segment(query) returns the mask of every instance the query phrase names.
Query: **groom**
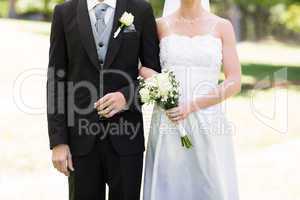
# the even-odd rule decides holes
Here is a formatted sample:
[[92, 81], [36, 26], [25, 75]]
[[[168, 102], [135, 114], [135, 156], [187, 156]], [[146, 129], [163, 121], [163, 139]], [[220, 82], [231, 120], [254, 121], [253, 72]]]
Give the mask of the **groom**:
[[[49, 136], [53, 162], [55, 168], [69, 177], [69, 191], [71, 200], [105, 200], [105, 185], [109, 185], [109, 200], [139, 200], [143, 163], [144, 140], [142, 115], [136, 93], [139, 61], [145, 66], [160, 72], [158, 39], [156, 29], [156, 25], [151, 6], [143, 0], [72, 0], [55, 7], [52, 25], [47, 87], [47, 107]], [[118, 21], [126, 11], [134, 16], [134, 23], [124, 25], [119, 34], [114, 34], [122, 24]]]

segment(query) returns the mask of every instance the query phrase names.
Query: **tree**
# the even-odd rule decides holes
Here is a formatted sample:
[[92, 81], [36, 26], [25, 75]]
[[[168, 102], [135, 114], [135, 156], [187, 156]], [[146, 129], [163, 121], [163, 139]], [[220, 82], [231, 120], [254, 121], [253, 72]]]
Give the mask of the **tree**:
[[153, 6], [154, 12], [156, 16], [161, 16], [162, 14], [163, 6], [165, 1], [163, 0], [148, 0], [151, 4]]
[[[231, 21], [234, 27], [236, 33], [237, 39], [238, 40], [242, 39], [241, 38], [241, 14], [239, 8], [235, 5], [234, 0], [224, 0], [223, 2], [222, 11], [227, 18]], [[212, 2], [213, 4], [213, 1]]]
[[297, 2], [300, 2], [300, 0], [250, 0], [252, 1], [246, 0], [234, 0], [234, 3], [238, 6], [241, 11], [242, 15], [243, 33], [243, 39], [247, 39], [252, 37], [251, 36], [252, 29], [254, 31], [252, 34], [255, 36], [252, 38], [258, 40], [263, 38], [267, 35], [272, 31], [272, 26], [270, 26], [271, 16], [271, 8], [279, 4], [289, 5], [289, 4]]
[[11, 18], [16, 18], [17, 17], [16, 10], [16, 0], [9, 0], [9, 6], [8, 17]]

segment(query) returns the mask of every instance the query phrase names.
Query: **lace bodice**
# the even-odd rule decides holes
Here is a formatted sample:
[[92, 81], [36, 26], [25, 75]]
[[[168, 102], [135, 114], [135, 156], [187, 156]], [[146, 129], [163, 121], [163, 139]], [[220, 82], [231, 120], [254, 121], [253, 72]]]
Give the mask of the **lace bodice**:
[[161, 39], [160, 46], [160, 54], [161, 64], [163, 69], [169, 69], [175, 72], [176, 78], [179, 80], [181, 88], [182, 100], [186, 100], [204, 95], [214, 87], [217, 85], [221, 68], [222, 60], [222, 43], [221, 39], [216, 37], [212, 34], [208, 34], [191, 37], [177, 34], [171, 34]]

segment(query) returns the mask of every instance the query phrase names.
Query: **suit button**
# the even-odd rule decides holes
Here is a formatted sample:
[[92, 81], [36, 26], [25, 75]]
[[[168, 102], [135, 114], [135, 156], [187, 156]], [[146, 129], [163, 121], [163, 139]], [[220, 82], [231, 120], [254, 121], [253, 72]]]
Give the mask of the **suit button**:
[[103, 65], [104, 63], [104, 61], [102, 60], [100, 60], [100, 64]]
[[103, 42], [100, 42], [99, 45], [100, 49], [101, 48], [104, 46]]

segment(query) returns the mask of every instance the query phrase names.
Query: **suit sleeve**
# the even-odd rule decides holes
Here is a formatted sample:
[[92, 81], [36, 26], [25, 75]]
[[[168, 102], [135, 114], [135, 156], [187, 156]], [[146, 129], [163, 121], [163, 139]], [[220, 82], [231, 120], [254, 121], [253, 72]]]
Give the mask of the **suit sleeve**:
[[[146, 8], [144, 13], [143, 26], [142, 30], [141, 31], [141, 37], [140, 52], [139, 56], [142, 66], [149, 68], [155, 70], [153, 71], [161, 72], [161, 69], [159, 55], [159, 42], [157, 30], [156, 22], [151, 5], [148, 3], [146, 3]], [[128, 86], [121, 89], [120, 91], [124, 96], [128, 103], [129, 109], [136, 109], [136, 107], [141, 105], [137, 105], [136, 101], [138, 92], [137, 93], [138, 87], [138, 81], [135, 81], [135, 82]], [[131, 98], [134, 97], [136, 98]]]
[[154, 70], [161, 73], [161, 69], [159, 55], [159, 42], [157, 30], [156, 22], [151, 5], [147, 3], [147, 10], [145, 11], [145, 15], [143, 24], [143, 29], [141, 35], [141, 36], [140, 59], [142, 66], [153, 69]]
[[47, 109], [48, 127], [48, 131], [51, 149], [60, 144], [68, 144], [67, 112], [66, 106], [67, 98], [66, 91], [66, 87], [67, 59], [67, 54], [65, 37], [62, 19], [59, 6], [56, 6], [54, 12], [52, 23], [50, 41], [49, 61], [47, 79]]

